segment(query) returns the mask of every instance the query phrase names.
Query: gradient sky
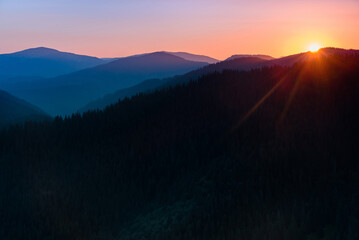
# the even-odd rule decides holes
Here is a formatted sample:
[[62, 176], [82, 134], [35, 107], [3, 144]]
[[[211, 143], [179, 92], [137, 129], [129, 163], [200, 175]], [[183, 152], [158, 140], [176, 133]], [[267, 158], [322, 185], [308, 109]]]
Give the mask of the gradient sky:
[[65, 51], [102, 57], [117, 57], [162, 50], [173, 51], [184, 51], [207, 55], [223, 60], [233, 54], [267, 54], [277, 57], [305, 51], [314, 43], [324, 46], [330, 46], [359, 49], [359, 0], [200, 0], [39, 0], [0, 0], [0, 53], [12, 52], [32, 47], [43, 46]]

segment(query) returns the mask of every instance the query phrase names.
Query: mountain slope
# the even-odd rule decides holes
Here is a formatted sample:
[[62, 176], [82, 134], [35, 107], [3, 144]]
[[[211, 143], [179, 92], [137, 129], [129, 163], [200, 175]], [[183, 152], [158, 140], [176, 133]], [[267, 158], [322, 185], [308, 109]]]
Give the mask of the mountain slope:
[[153, 79], [145, 81], [140, 84], [126, 89], [122, 89], [94, 101], [79, 109], [80, 112], [84, 112], [89, 110], [102, 109], [107, 106], [111, 104], [115, 103], [120, 99], [133, 96], [139, 93], [144, 93], [152, 91], [160, 88], [164, 88], [177, 85], [186, 83], [191, 80], [196, 80], [202, 76], [208, 74], [216, 72], [221, 72], [228, 69], [235, 70], [248, 70], [260, 64], [263, 64], [268, 61], [261, 58], [255, 57], [244, 57], [220, 62], [212, 64], [185, 74], [169, 78], [162, 79]]
[[195, 70], [183, 75], [164, 79], [152, 79], [129, 88], [119, 90], [96, 100], [79, 109], [80, 112], [84, 112], [89, 110], [102, 109], [111, 104], [115, 103], [120, 99], [133, 96], [139, 93], [144, 93], [153, 91], [159, 88], [164, 88], [186, 83], [191, 80], [196, 80], [203, 75], [226, 70], [236, 70], [241, 71], [264, 67], [281, 66], [292, 66], [293, 64], [311, 60], [316, 58], [319, 56], [332, 56], [333, 54], [346, 55], [354, 55], [359, 54], [359, 50], [348, 50], [336, 48], [322, 48], [316, 53], [307, 52], [288, 56], [276, 59], [265, 55], [235, 55], [226, 60], [215, 64], [211, 64], [200, 69]]
[[12, 124], [18, 124], [23, 123], [27, 121], [33, 121], [48, 120], [51, 118], [47, 114], [40, 109], [26, 102], [11, 95], [6, 92], [0, 90], [0, 128], [8, 126]]
[[158, 88], [163, 88], [176, 85], [185, 83], [191, 80], [195, 80], [204, 75], [218, 71], [219, 73], [225, 69], [246, 70], [256, 64], [263, 63], [265, 60], [258, 58], [252, 57], [244, 58], [240, 58], [229, 61], [225, 61], [214, 64], [208, 65], [196, 70], [194, 70], [183, 75], [162, 79], [152, 79], [144, 81], [144, 82], [129, 88], [122, 89], [91, 102], [79, 109], [80, 112], [84, 112], [89, 110], [102, 109], [108, 105], [115, 103], [120, 99], [122, 99], [126, 97], [130, 97], [139, 93], [143, 93], [154, 90]]
[[280, 58], [275, 59], [255, 65], [252, 66], [255, 67], [268, 67], [277, 65], [282, 66], [291, 66], [296, 63], [304, 62], [309, 61], [322, 57], [329, 57], [335, 55], [344, 55], [342, 56], [351, 55], [357, 55], [359, 54], [359, 50], [350, 50], [337, 48], [333, 48], [327, 47], [329, 48], [324, 48], [320, 49], [316, 52], [306, 52], [292, 55]]
[[206, 62], [210, 64], [216, 63], [220, 61], [219, 60], [206, 56], [202, 55], [198, 55], [185, 52], [165, 52], [182, 58], [191, 61], [202, 62]]
[[106, 62], [95, 57], [91, 57], [82, 55], [78, 55], [71, 53], [61, 52], [57, 50], [42, 47], [34, 48], [18, 52], [7, 54], [0, 54], [0, 74], [9, 77], [18, 77], [23, 76], [34, 77], [52, 77], [64, 74], [95, 66]]
[[60, 114], [72, 114], [87, 103], [112, 92], [116, 90], [129, 87], [137, 84], [147, 79], [168, 77], [187, 72], [207, 65], [207, 63], [189, 61], [182, 58], [165, 53], [157, 52], [156, 53], [134, 56], [120, 59], [88, 69], [50, 79], [41, 79], [26, 83], [15, 83], [4, 88], [11, 93], [39, 106], [47, 112], [53, 115]]
[[322, 57], [288, 67], [276, 66], [244, 72], [230, 70], [210, 74], [190, 83], [121, 101], [100, 112], [91, 112], [66, 118], [57, 118], [50, 124], [29, 124], [0, 134], [0, 160], [2, 173], [0, 177], [0, 225], [7, 231], [0, 231], [0, 239], [74, 239], [216, 240], [220, 239], [235, 240], [239, 239], [262, 240], [342, 239], [351, 240], [358, 239], [359, 229], [359, 175], [358, 154], [359, 56], [335, 56], [327, 58]]

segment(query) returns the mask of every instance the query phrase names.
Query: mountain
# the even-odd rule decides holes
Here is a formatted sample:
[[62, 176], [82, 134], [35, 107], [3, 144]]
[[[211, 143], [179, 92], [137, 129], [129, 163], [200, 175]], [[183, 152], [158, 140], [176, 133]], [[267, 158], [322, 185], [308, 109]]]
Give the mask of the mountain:
[[152, 91], [156, 89], [169, 87], [185, 83], [191, 80], [195, 80], [204, 75], [218, 71], [219, 72], [228, 69], [245, 70], [256, 64], [264, 62], [265, 60], [259, 58], [253, 57], [243, 57], [245, 58], [234, 59], [229, 61], [225, 61], [214, 64], [211, 64], [198, 69], [192, 71], [185, 74], [163, 79], [150, 79], [143, 82], [137, 85], [128, 88], [122, 89], [95, 100], [87, 104], [79, 109], [79, 112], [85, 112], [89, 110], [102, 109], [111, 104], [115, 103], [120, 99], [133, 96], [139, 93], [144, 93]]
[[[219, 62], [219, 60], [203, 55], [191, 54], [192, 53], [182, 52], [173, 52], [163, 51], [159, 51], [159, 53], [165, 53], [173, 55], [184, 59], [189, 61], [200, 62], [204, 62], [210, 64]], [[122, 58], [101, 58], [106, 61], [112, 61], [117, 60]], [[134, 55], [131, 57], [137, 56], [141, 56], [149, 54], [152, 54], [150, 53], [146, 53], [144, 54], [140, 54]], [[123, 58], [125, 57], [121, 57]]]
[[198, 55], [185, 52], [164, 52], [166, 53], [183, 58], [184, 59], [191, 61], [202, 62], [206, 62], [210, 64], [216, 63], [221, 61], [218, 60], [207, 56], [202, 55]]
[[359, 151], [358, 147], [359, 123], [359, 56], [351, 55], [320, 56], [290, 67], [277, 65], [249, 71], [228, 70], [209, 74], [189, 83], [122, 100], [100, 112], [93, 111], [64, 118], [58, 117], [49, 123], [29, 124], [0, 133], [0, 224], [5, 231], [0, 231], [0, 239], [84, 239], [209, 240], [228, 239], [268, 240], [337, 239], [353, 240], [359, 237]]
[[316, 53], [307, 52], [288, 56], [276, 59], [265, 55], [234, 55], [230, 58], [224, 61], [208, 65], [202, 68], [195, 70], [183, 75], [162, 79], [151, 79], [129, 88], [119, 90], [113, 93], [107, 95], [87, 104], [78, 110], [81, 112], [85, 112], [89, 110], [102, 109], [111, 104], [115, 103], [120, 99], [133, 96], [140, 93], [147, 93], [159, 89], [186, 83], [191, 80], [196, 80], [204, 75], [216, 72], [221, 72], [225, 70], [236, 70], [240, 71], [266, 67], [279, 66], [286, 66], [290, 67], [296, 63], [309, 61], [320, 56], [345, 55], [352, 55], [359, 54], [359, 50], [348, 50], [336, 48], [322, 48]]
[[270, 56], [266, 55], [255, 55], [243, 54], [239, 54], [237, 55], [233, 55], [225, 60], [226, 61], [228, 61], [240, 58], [245, 58], [252, 57], [259, 58], [265, 60], [273, 60], [274, 58]]
[[267, 62], [263, 62], [255, 67], [273, 66], [277, 65], [284, 66], [291, 66], [296, 63], [309, 61], [315, 59], [322, 57], [329, 57], [335, 55], [359, 55], [359, 50], [349, 50], [337, 48], [333, 48], [330, 47], [326, 48], [322, 48], [320, 49], [316, 52], [306, 52], [288, 56], [271, 60]]
[[207, 63], [190, 61], [184, 59], [167, 53], [159, 52], [147, 54], [123, 58], [91, 68], [49, 79], [40, 79], [36, 81], [26, 82], [19, 82], [2, 87], [11, 93], [24, 99], [40, 107], [52, 115], [61, 114], [72, 114], [84, 105], [116, 90], [133, 86], [147, 79], [156, 78], [163, 78], [185, 73], [198, 68], [208, 65]]
[[50, 118], [45, 112], [38, 108], [26, 102], [11, 95], [4, 91], [0, 91], [0, 129], [4, 127], [8, 126], [12, 124], [18, 124], [23, 123], [27, 121], [31, 121], [50, 120]]
[[22, 76], [33, 77], [54, 77], [60, 75], [69, 73], [101, 64], [105, 62], [99, 58], [63, 52], [54, 49], [39, 47], [8, 54], [0, 54], [0, 74], [9, 77], [18, 77]]

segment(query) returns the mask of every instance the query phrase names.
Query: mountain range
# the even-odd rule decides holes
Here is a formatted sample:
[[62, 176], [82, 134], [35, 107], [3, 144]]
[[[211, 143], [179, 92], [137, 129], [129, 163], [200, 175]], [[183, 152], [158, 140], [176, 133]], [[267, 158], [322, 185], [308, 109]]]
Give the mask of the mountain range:
[[[0, 131], [0, 239], [49, 239], [54, 240], [73, 239], [170, 240], [235, 240], [239, 239], [254, 240], [357, 240], [359, 235], [359, 151], [358, 147], [359, 123], [359, 54], [342, 51], [334, 54], [303, 54], [305, 61], [300, 61], [290, 66], [272, 64], [247, 71], [231, 70], [216, 71], [176, 86], [162, 87], [155, 91], [119, 101], [101, 111], [91, 111], [66, 117], [55, 117], [52, 122], [30, 123]], [[253, 64], [265, 64], [256, 59], [250, 58]]]
[[196, 80], [204, 75], [216, 72], [221, 72], [225, 70], [236, 70], [240, 71], [273, 66], [285, 66], [289, 67], [297, 63], [308, 61], [319, 56], [330, 56], [335, 54], [344, 55], [355, 55], [359, 54], [359, 50], [347, 50], [335, 48], [322, 48], [317, 53], [307, 52], [288, 56], [276, 59], [270, 56], [264, 55], [234, 55], [224, 61], [215, 63], [179, 76], [162, 79], [150, 79], [130, 88], [121, 89], [113, 93], [107, 95], [87, 104], [87, 105], [79, 109], [80, 112], [84, 112], [90, 110], [103, 109], [107, 106], [115, 103], [120, 99], [133, 96], [139, 93], [147, 93], [162, 88], [173, 86], [180, 84], [184, 84], [192, 80]]
[[[326, 56], [337, 54], [357, 54], [358, 50], [346, 50], [334, 48], [323, 48], [316, 53], [306, 52], [276, 59], [266, 55], [234, 55], [224, 61], [219, 61], [211, 57], [180, 52], [158, 52], [135, 55], [131, 57], [103, 59], [61, 52], [53, 49], [43, 48], [34, 48], [11, 54], [0, 54], [0, 63], [5, 62], [9, 59], [8, 66], [17, 62], [19, 71], [13, 71], [11, 67], [4, 71], [0, 72], [0, 76], [13, 76], [0, 78], [0, 88], [39, 107], [51, 115], [69, 115], [78, 111], [83, 112], [90, 110], [103, 109], [107, 106], [115, 103], [120, 99], [133, 96], [140, 93], [147, 93], [159, 89], [186, 83], [192, 80], [196, 80], [204, 75], [216, 72], [221, 72], [228, 69], [240, 71], [273, 66], [291, 66], [296, 63], [306, 61], [319, 55]], [[85, 69], [54, 77], [48, 78], [49, 74], [58, 74], [71, 70], [62, 68], [65, 63], [73, 69], [85, 68]], [[26, 66], [30, 61], [32, 68]], [[4, 69], [6, 64], [0, 66]], [[56, 66], [51, 71], [51, 66]], [[42, 65], [43, 61], [48, 63]], [[34, 76], [41, 75], [41, 77]]]
[[1, 88], [36, 105], [40, 107], [52, 115], [62, 114], [62, 115], [75, 113], [81, 107], [93, 100], [110, 93], [118, 89], [130, 87], [150, 78], [163, 78], [186, 73], [209, 64], [206, 62], [199, 62], [189, 61], [180, 57], [164, 52], [156, 52], [147, 54], [122, 58], [90, 68], [59, 76], [52, 78], [45, 78], [33, 79], [30, 81], [8, 81], [0, 85]]

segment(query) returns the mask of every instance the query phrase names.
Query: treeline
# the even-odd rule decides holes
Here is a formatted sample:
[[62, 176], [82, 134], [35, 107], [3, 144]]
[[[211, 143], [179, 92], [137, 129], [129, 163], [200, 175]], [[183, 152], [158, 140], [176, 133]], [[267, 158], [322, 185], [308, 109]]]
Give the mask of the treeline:
[[341, 239], [353, 240], [359, 238], [359, 175], [358, 156], [359, 56], [338, 56], [321, 57], [306, 63], [297, 64], [292, 67], [273, 67], [247, 71], [226, 71], [203, 76], [198, 81], [122, 100], [102, 111], [77, 114], [64, 118], [57, 117], [53, 122], [28, 123], [23, 126], [14, 126], [0, 133], [0, 239], [224, 239], [267, 240], [308, 239], [314, 240]]

